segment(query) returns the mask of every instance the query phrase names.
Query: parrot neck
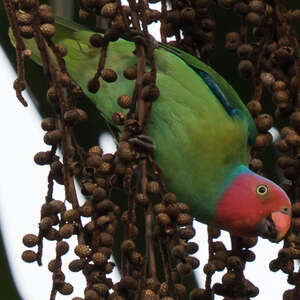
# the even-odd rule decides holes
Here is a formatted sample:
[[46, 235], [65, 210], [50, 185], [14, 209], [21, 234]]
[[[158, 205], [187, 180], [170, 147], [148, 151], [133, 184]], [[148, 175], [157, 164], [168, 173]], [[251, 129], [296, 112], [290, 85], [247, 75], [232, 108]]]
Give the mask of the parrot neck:
[[[251, 187], [252, 179], [259, 176], [250, 170], [247, 166], [243, 165], [239, 165], [233, 169], [230, 173], [224, 186], [223, 193], [216, 207], [215, 223], [223, 229], [227, 230], [232, 233], [237, 235], [241, 235], [242, 230], [239, 231], [244, 225], [252, 222], [252, 218], [249, 217], [252, 211], [256, 211], [256, 203], [253, 198], [249, 197], [249, 192], [252, 188]], [[250, 232], [243, 232], [243, 234], [250, 234]]]
[[238, 166], [234, 168], [228, 177], [228, 186], [231, 185], [234, 180], [237, 176], [242, 174], [253, 173], [247, 166], [243, 165], [238, 165]]

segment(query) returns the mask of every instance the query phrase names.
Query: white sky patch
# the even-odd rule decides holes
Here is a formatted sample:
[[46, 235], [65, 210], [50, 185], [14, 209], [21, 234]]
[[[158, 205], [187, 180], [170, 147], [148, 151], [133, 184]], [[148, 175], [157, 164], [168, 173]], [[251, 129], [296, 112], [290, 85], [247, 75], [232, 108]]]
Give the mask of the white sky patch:
[[116, 144], [114, 139], [112, 135], [106, 132], [99, 136], [99, 145], [102, 149], [104, 154], [109, 153], [115, 153], [116, 149]]
[[275, 127], [272, 127], [269, 131], [272, 135], [273, 139], [273, 143], [277, 143], [280, 139], [280, 134], [279, 130]]

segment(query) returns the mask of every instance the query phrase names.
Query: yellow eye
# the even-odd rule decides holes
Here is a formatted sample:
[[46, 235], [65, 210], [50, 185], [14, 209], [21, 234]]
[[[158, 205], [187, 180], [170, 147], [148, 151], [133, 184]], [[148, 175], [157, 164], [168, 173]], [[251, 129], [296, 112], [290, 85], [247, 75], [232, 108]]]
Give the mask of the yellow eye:
[[268, 194], [269, 190], [268, 186], [264, 184], [260, 184], [262, 185], [258, 185], [256, 189], [256, 191], [257, 195], [262, 196], [264, 196]]

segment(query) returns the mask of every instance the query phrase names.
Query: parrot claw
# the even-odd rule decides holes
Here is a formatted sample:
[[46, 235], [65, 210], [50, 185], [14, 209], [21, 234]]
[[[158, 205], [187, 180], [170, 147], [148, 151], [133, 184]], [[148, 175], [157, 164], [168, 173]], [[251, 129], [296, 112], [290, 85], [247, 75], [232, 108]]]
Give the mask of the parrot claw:
[[128, 138], [128, 143], [129, 142], [134, 145], [142, 148], [148, 152], [152, 152], [155, 151], [156, 147], [156, 146], [152, 138], [146, 135], [142, 134], [141, 134], [129, 139]]

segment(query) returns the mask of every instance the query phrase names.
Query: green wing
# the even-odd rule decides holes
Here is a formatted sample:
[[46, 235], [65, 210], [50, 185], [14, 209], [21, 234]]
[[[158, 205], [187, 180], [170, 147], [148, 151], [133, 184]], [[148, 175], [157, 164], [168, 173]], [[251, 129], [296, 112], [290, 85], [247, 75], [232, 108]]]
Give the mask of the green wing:
[[197, 72], [211, 89], [216, 96], [224, 107], [227, 112], [234, 118], [242, 117], [248, 125], [248, 141], [250, 145], [254, 144], [257, 133], [256, 127], [251, 116], [249, 112], [234, 89], [225, 81], [223, 77], [219, 75], [216, 71], [209, 66], [193, 56], [177, 48], [164, 44], [160, 44], [160, 48], [161, 47], [172, 53], [183, 60], [183, 61]]

